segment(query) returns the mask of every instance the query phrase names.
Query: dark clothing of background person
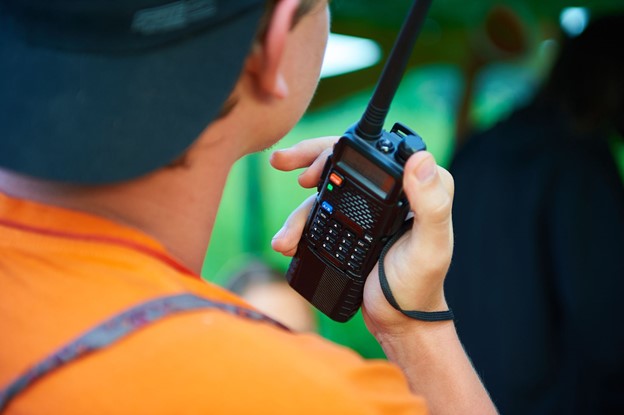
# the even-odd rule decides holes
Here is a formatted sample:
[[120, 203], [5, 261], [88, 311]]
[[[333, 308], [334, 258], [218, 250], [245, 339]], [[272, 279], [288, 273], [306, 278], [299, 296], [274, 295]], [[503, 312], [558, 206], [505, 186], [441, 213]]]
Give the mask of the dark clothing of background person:
[[455, 251], [446, 283], [448, 301], [457, 316], [457, 328], [467, 350], [501, 414], [590, 414], [624, 413], [624, 331], [609, 331], [613, 327], [624, 327], [624, 315], [620, 308], [624, 293], [624, 189], [606, 140], [575, 137], [552, 121], [556, 114], [535, 106], [516, 113], [505, 123], [478, 137], [474, 137], [458, 155], [450, 168], [456, 182], [454, 209]]
[[[545, 88], [530, 105], [516, 112], [490, 130], [474, 136], [458, 152], [450, 168], [456, 184], [453, 218], [455, 230], [455, 251], [446, 283], [447, 298], [455, 313], [459, 335], [500, 412], [504, 414], [624, 414], [624, 329], [624, 316], [620, 306], [624, 301], [624, 187], [608, 142], [609, 137], [622, 136], [622, 86], [624, 74], [606, 66], [608, 53], [622, 54], [579, 38], [573, 53], [566, 47]], [[583, 52], [592, 59], [581, 62]], [[596, 99], [601, 90], [606, 98]]]

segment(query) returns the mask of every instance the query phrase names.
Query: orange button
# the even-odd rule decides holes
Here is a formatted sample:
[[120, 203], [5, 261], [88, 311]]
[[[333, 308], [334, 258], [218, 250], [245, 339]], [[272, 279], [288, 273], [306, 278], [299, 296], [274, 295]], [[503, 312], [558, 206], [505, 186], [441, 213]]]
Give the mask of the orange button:
[[339, 175], [336, 173], [331, 173], [330, 176], [330, 182], [331, 182], [337, 186], [341, 186], [343, 182], [343, 178]]

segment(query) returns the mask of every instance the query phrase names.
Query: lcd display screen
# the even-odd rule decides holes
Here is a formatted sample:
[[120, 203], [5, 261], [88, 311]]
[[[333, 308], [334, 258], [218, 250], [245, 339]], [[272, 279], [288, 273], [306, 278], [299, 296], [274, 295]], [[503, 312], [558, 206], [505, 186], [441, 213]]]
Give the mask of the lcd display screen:
[[360, 176], [375, 187], [376, 192], [385, 198], [392, 189], [395, 184], [395, 178], [377, 166], [367, 158], [348, 145], [344, 149], [340, 164], [344, 167], [348, 167], [349, 172], [357, 176]]

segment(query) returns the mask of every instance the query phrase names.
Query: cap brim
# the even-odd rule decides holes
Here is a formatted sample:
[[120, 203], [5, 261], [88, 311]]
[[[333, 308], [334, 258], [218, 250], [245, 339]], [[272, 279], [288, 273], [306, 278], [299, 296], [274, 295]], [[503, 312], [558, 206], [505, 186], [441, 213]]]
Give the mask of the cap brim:
[[264, 6], [259, 5], [206, 32], [148, 52], [116, 55], [80, 54], [36, 47], [18, 39], [0, 19], [0, 166], [28, 175], [58, 181], [89, 184], [116, 182], [138, 177], [169, 163], [181, 155], [218, 114], [240, 75], [244, 60], [250, 49]]

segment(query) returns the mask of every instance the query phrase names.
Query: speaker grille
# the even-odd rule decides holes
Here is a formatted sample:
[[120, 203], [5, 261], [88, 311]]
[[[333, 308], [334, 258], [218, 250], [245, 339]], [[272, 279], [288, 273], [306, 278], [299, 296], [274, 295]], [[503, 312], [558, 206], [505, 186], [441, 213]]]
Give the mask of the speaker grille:
[[327, 266], [324, 271], [311, 301], [321, 311], [327, 314], [331, 314], [332, 311], [341, 295], [349, 279], [345, 277], [338, 272], [334, 270], [331, 266]]
[[372, 201], [351, 186], [347, 185], [341, 193], [335, 192], [326, 195], [329, 201], [340, 211], [356, 223], [363, 229], [370, 232], [375, 226], [381, 215], [382, 207]]

